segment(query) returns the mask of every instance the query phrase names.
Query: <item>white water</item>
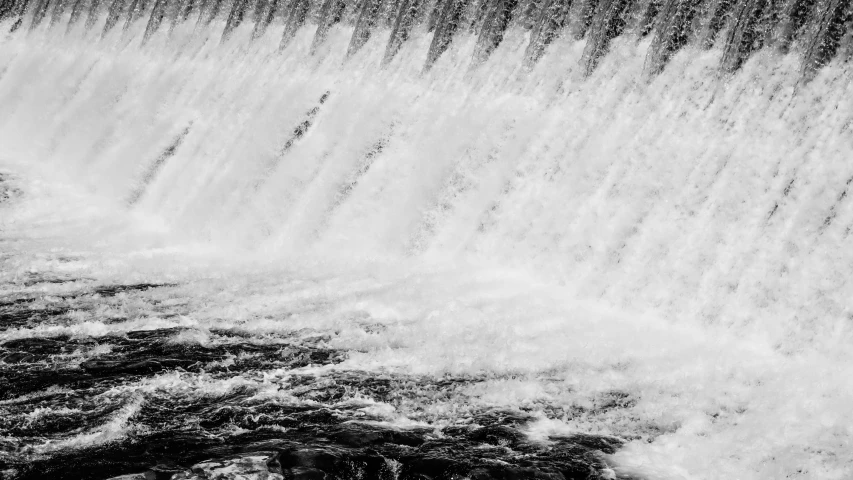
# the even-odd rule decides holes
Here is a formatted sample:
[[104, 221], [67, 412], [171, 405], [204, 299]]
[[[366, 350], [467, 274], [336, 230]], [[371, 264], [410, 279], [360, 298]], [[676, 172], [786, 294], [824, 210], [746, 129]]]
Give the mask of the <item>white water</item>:
[[[16, 282], [33, 271], [111, 281], [179, 280], [190, 314], [167, 320], [127, 300], [123, 324], [82, 316], [77, 324], [2, 332], [0, 339], [33, 335], [86, 334], [177, 325], [196, 327], [201, 342], [210, 328], [235, 325], [255, 333], [304, 328], [333, 334], [331, 345], [352, 351], [343, 368], [423, 374], [483, 374], [491, 378], [427, 412], [390, 412], [387, 419], [400, 423], [450, 415], [475, 405], [590, 406], [606, 391], [628, 392], [637, 405], [601, 415], [540, 421], [530, 433], [535, 436], [557, 431], [595, 431], [637, 438], [613, 459], [624, 470], [655, 478], [851, 478], [853, 474], [853, 281], [853, 207], [845, 189], [853, 174], [853, 84], [849, 65], [830, 65], [809, 84], [797, 85], [798, 57], [760, 53], [735, 78], [716, 78], [717, 51], [685, 50], [650, 84], [640, 80], [647, 43], [619, 39], [590, 79], [582, 80], [578, 63], [584, 44], [559, 40], [530, 74], [519, 69], [527, 36], [512, 31], [486, 64], [468, 73], [474, 39], [459, 39], [427, 75], [420, 75], [430, 36], [418, 33], [385, 71], [378, 68], [388, 33], [378, 32], [360, 53], [344, 64], [349, 28], [335, 28], [318, 56], [307, 56], [314, 27], [303, 29], [284, 55], [276, 54], [280, 27], [250, 46], [247, 26], [221, 47], [217, 30], [199, 38], [179, 27], [168, 41], [163, 34], [139, 49], [140, 32], [99, 41], [93, 32], [11, 34], [0, 40], [0, 171], [13, 173], [24, 197], [0, 209], [4, 282]], [[190, 133], [131, 208], [127, 203], [156, 159], [190, 123]], [[277, 152], [325, 91], [331, 92], [307, 134], [280, 159]], [[204, 381], [164, 376], [167, 387], [205, 390]], [[384, 138], [386, 145], [363, 173], [370, 149]], [[69, 285], [36, 287], [49, 294]]]

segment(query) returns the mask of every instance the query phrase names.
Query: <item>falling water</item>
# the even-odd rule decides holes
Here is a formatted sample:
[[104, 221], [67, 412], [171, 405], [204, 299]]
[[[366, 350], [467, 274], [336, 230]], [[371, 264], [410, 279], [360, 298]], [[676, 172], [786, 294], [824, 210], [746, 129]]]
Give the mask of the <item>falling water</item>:
[[[359, 422], [434, 442], [465, 438], [438, 477], [503, 478], [494, 465], [526, 465], [522, 478], [676, 478], [849, 478], [853, 473], [853, 281], [853, 77], [853, 5], [844, 0], [360, 0], [152, 0], [0, 0], [0, 373], [0, 417], [0, 471], [11, 478], [106, 478], [169, 459], [182, 469], [205, 458], [285, 448], [273, 443], [299, 430], [299, 446], [325, 435], [345, 457], [357, 447], [296, 414], [333, 413], [335, 430]], [[383, 440], [378, 449], [384, 470], [358, 470], [384, 478], [422, 478], [429, 470], [398, 443]], [[589, 464], [573, 477], [553, 455], [563, 438], [582, 446]], [[183, 458], [148, 446], [194, 435], [232, 448], [206, 446]], [[278, 459], [283, 478], [300, 478], [285, 462], [307, 468], [288, 453]], [[517, 432], [497, 440], [459, 426]], [[503, 452], [467, 458], [481, 441]]]

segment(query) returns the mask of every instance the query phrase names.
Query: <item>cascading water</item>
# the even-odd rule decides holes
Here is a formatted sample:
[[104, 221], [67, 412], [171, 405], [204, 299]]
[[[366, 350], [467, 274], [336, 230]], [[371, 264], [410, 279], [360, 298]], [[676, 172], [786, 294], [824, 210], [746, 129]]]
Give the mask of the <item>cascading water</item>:
[[262, 478], [634, 478], [849, 478], [853, 473], [853, 231], [853, 78], [853, 5], [845, 0], [452, 0], [126, 1], [0, 0], [0, 477], [9, 478]]

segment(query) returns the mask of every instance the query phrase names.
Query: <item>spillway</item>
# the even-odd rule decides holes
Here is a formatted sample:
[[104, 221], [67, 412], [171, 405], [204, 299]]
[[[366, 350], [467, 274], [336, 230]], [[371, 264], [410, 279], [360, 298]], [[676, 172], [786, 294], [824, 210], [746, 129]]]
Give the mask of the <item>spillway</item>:
[[186, 478], [576, 479], [850, 478], [853, 474], [853, 123], [853, 4], [847, 0], [0, 0], [0, 478]]

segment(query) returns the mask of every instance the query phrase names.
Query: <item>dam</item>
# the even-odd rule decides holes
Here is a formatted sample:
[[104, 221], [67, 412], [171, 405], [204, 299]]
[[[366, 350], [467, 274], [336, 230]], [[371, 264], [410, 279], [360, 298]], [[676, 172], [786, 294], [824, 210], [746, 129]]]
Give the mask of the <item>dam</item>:
[[0, 0], [0, 478], [19, 479], [623, 479], [846, 479], [853, 475], [853, 115], [853, 2], [839, 0]]

